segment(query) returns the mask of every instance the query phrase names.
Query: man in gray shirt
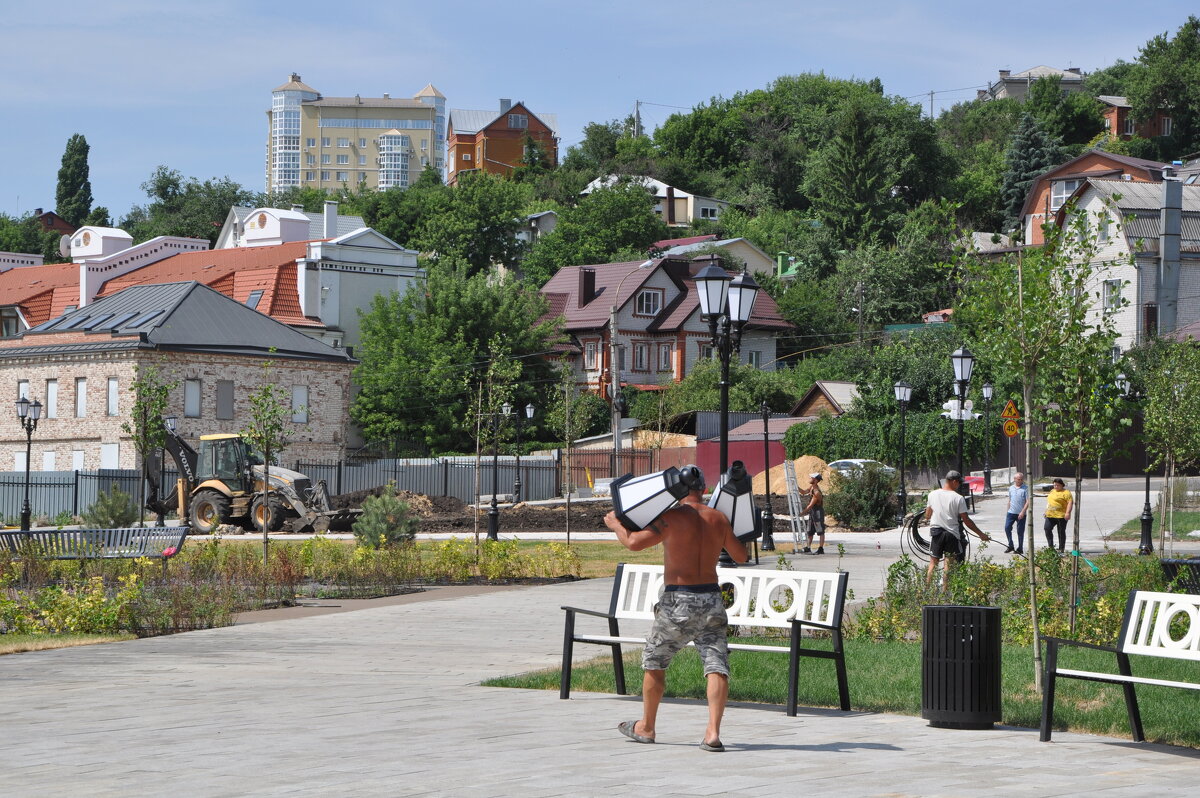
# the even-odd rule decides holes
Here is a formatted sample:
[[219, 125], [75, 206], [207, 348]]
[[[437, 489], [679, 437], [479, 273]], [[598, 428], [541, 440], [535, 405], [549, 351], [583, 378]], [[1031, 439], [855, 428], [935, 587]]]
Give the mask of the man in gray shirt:
[[964, 526], [970, 529], [984, 542], [991, 538], [980, 530], [968, 515], [966, 499], [958, 492], [962, 482], [961, 473], [952, 470], [947, 473], [943, 481], [943, 488], [930, 492], [924, 518], [930, 522], [931, 540], [931, 555], [927, 571], [927, 586], [931, 583], [939, 562], [945, 557], [946, 564], [942, 571], [941, 588], [945, 590], [952, 561], [962, 559], [965, 551], [965, 534], [961, 531]]
[[[1024, 474], [1016, 471], [1013, 478], [1013, 484], [1008, 487], [1008, 505], [1004, 529], [1007, 540], [1006, 552], [1023, 553], [1023, 542], [1030, 499], [1029, 487], [1024, 484]], [[1017, 530], [1017, 547], [1013, 548], [1012, 530], [1015, 523]]]

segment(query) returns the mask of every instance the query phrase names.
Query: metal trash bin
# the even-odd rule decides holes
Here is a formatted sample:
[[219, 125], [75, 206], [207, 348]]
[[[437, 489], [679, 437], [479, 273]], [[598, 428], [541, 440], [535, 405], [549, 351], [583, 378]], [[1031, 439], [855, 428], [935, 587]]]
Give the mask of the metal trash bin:
[[988, 729], [1001, 720], [1001, 610], [995, 607], [932, 605], [923, 607], [922, 642], [922, 716], [932, 727], [962, 729]]

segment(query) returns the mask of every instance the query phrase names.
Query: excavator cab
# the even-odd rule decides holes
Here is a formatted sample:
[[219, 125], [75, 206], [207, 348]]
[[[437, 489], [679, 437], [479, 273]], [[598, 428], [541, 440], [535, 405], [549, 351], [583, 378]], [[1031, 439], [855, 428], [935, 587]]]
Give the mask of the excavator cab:
[[209, 480], [218, 480], [224, 483], [233, 494], [243, 493], [249, 489], [248, 478], [252, 460], [245, 441], [241, 436], [234, 434], [201, 435], [196, 477], [199, 483]]

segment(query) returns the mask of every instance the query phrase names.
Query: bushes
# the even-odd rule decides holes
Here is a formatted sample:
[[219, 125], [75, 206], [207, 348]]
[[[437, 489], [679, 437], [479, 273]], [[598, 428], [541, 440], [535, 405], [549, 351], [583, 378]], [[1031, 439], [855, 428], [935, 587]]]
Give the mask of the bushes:
[[390, 485], [382, 495], [369, 497], [364, 501], [362, 514], [353, 524], [353, 532], [360, 545], [377, 549], [399, 543], [408, 543], [415, 539], [417, 520], [411, 514], [409, 505], [395, 496], [394, 485]]
[[139, 511], [131, 496], [119, 490], [115, 481], [107, 493], [100, 493], [95, 503], [82, 514], [84, 524], [92, 528], [101, 529], [110, 529], [128, 527], [139, 518]]
[[897, 504], [894, 494], [897, 478], [890, 475], [877, 465], [871, 464], [867, 468], [859, 470], [854, 476], [846, 477], [834, 470], [831, 474], [831, 490], [825, 495], [825, 510], [842, 525], [853, 528], [878, 528], [892, 525]]
[[[899, 461], [900, 420], [898, 415], [869, 419], [854, 416], [824, 417], [808, 423], [794, 424], [785, 434], [784, 443], [788, 457], [793, 459], [806, 455], [812, 455], [828, 461], [846, 458], [876, 459], [894, 465]], [[957, 450], [957, 425], [941, 417], [939, 412], [908, 412], [906, 416], [906, 465], [933, 469]], [[964, 456], [968, 461], [982, 460], [986, 437], [995, 434], [995, 430], [985, 430], [981, 423], [967, 423], [964, 427]]]

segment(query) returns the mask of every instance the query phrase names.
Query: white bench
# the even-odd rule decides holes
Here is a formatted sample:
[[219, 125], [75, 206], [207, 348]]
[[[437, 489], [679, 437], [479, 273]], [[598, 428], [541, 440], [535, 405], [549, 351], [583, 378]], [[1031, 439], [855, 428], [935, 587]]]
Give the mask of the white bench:
[[[1129, 654], [1187, 660], [1200, 663], [1200, 595], [1136, 591], [1129, 596], [1117, 647], [1110, 647], [1057, 638], [1047, 638], [1047, 652], [1040, 740], [1044, 742], [1051, 739], [1056, 679], [1060, 677], [1122, 685], [1133, 738], [1137, 742], [1145, 740], [1135, 690], [1137, 684], [1200, 690], [1200, 683], [1174, 681], [1134, 676], [1131, 671]], [[1118, 670], [1117, 674], [1059, 668], [1057, 661], [1060, 646], [1076, 646], [1115, 653]], [[1171, 635], [1172, 622], [1181, 617], [1187, 620], [1187, 630], [1177, 639]]]
[[[778, 571], [743, 568], [717, 568], [718, 582], [734, 596], [727, 610], [729, 626], [742, 628], [769, 627], [790, 629], [790, 642], [783, 645], [738, 643], [731, 639], [729, 649], [789, 655], [787, 697], [787, 715], [796, 716], [799, 664], [801, 656], [834, 659], [838, 684], [840, 709], [850, 711], [850, 705], [841, 628], [848, 578], [848, 573]], [[621, 620], [651, 622], [664, 586], [663, 566], [622, 564], [617, 566], [609, 608], [605, 612], [564, 606], [565, 622], [560, 698], [569, 699], [574, 643], [583, 643], [607, 646], [611, 648], [617, 694], [626, 695], [621, 645], [646, 645], [646, 636], [622, 635], [619, 626]], [[801, 647], [805, 628], [828, 632], [832, 638], [832, 651]], [[580, 614], [607, 619], [608, 635], [576, 632], [576, 617]]]

